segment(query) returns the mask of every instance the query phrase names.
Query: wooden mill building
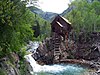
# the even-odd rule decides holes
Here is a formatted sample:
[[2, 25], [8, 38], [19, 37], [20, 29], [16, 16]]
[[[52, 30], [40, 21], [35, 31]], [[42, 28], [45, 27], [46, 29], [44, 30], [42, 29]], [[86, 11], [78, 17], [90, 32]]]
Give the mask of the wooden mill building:
[[[62, 51], [60, 48], [60, 45], [62, 41], [67, 40], [68, 42], [68, 35], [70, 31], [71, 33], [72, 28], [71, 24], [68, 20], [63, 17], [59, 15], [57, 15], [54, 19], [51, 24], [51, 31], [52, 35], [51, 33], [52, 39], [52, 43], [54, 54], [55, 60], [57, 60], [61, 58], [59, 56], [61, 55]], [[67, 48], [68, 44], [66, 41], [66, 46]]]
[[70, 34], [69, 33], [72, 29], [71, 23], [66, 19], [63, 17], [59, 15], [57, 15], [53, 21], [52, 20], [51, 27], [52, 31], [50, 32], [53, 32], [58, 33], [56, 34], [63, 36], [64, 38], [66, 34]]

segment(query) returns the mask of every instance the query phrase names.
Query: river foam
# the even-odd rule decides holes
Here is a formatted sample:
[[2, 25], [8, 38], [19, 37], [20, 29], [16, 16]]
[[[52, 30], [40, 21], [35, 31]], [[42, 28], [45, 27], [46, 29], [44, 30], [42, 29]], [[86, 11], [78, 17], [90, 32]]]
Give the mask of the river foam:
[[35, 74], [40, 75], [42, 74], [37, 74], [40, 73], [46, 73], [42, 75], [48, 75], [50, 74], [51, 75], [80, 75], [80, 73], [81, 73], [85, 70], [83, 68], [75, 65], [64, 65], [60, 64], [48, 65], [44, 65], [42, 66], [38, 64], [37, 63], [31, 55], [33, 54], [28, 54], [30, 55], [26, 55], [25, 57], [28, 62], [29, 62], [32, 67], [33, 71], [33, 73], [37, 73]]

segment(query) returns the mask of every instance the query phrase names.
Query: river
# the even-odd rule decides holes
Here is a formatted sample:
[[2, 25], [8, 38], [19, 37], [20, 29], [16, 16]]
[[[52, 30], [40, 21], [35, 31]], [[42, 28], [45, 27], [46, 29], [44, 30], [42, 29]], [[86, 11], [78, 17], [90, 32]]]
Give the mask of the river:
[[[60, 64], [46, 65], [41, 65], [37, 64], [37, 63], [31, 55], [32, 55], [32, 53], [30, 54], [25, 56], [26, 60], [28, 61], [32, 68], [31, 74], [32, 73], [34, 75], [85, 75], [83, 73], [87, 70], [82, 67], [78, 65], [66, 64]], [[34, 48], [35, 50], [38, 46], [38, 43], [34, 42], [36, 43], [32, 43], [32, 41], [30, 45], [31, 45], [31, 50], [28, 51], [32, 51], [33, 50], [34, 52]]]

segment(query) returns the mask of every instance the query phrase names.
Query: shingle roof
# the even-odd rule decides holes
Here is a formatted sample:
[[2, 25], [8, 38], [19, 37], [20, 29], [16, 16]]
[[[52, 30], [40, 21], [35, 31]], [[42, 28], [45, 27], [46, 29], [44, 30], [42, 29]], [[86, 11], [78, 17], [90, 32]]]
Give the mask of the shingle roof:
[[70, 22], [65, 18], [61, 16], [60, 17], [68, 23], [71, 24], [71, 22]]

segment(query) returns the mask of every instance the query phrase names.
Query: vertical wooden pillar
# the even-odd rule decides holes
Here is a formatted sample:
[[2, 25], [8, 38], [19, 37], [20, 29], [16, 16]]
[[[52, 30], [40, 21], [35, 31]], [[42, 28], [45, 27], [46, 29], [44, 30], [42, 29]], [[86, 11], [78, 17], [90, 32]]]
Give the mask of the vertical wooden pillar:
[[65, 36], [66, 44], [66, 48], [68, 48], [68, 32], [66, 32]]

